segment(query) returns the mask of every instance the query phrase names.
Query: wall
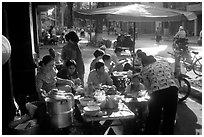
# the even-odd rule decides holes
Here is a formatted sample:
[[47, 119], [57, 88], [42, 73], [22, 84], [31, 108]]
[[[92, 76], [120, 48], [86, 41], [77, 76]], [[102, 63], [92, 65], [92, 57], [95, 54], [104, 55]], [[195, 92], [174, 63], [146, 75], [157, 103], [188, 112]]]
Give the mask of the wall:
[[[31, 32], [30, 25], [29, 2], [2, 2], [3, 12], [3, 22], [7, 22], [2, 24], [2, 34], [6, 36], [9, 40], [11, 44], [11, 48], [10, 69], [7, 64], [4, 65], [2, 71], [3, 76], [2, 77], [3, 84], [2, 87], [2, 106], [3, 132], [7, 127], [8, 123], [13, 117], [13, 113], [14, 109], [13, 108], [12, 98], [14, 94], [14, 96], [21, 107], [23, 107], [25, 102], [24, 97], [27, 95], [31, 95], [36, 94], [35, 85], [35, 73], [32, 55]], [[11, 73], [11, 77], [7, 77], [10, 75]], [[6, 134], [6, 131], [2, 133]]]

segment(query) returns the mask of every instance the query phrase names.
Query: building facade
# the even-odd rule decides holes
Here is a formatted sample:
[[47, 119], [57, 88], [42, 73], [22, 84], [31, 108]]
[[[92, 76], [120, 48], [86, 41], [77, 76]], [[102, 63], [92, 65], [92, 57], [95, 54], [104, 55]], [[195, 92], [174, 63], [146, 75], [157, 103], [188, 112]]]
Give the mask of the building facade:
[[[174, 9], [178, 10], [189, 11], [193, 12], [197, 15], [197, 19], [193, 21], [179, 21], [159, 22], [161, 21], [153, 22], [136, 22], [136, 26], [139, 34], [153, 34], [158, 26], [161, 26], [163, 29], [163, 35], [167, 35], [166, 36], [170, 35], [174, 35], [178, 30], [179, 26], [183, 25], [188, 34], [188, 36], [197, 36], [202, 29], [202, 2], [109, 2], [109, 3], [105, 5], [110, 6], [118, 6], [132, 4], [136, 3], [140, 4], [156, 6], [157, 7]], [[119, 23], [114, 23], [119, 25], [123, 32], [128, 32], [129, 28], [133, 26], [133, 23], [131, 22], [127, 23], [123, 22]]]

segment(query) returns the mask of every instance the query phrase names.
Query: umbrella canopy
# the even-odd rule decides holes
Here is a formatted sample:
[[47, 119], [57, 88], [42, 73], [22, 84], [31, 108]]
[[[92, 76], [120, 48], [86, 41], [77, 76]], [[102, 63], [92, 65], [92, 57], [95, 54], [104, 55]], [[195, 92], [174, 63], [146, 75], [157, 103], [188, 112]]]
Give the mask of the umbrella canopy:
[[[101, 8], [85, 10], [76, 11], [75, 13], [75, 17], [88, 19], [107, 18], [108, 20], [117, 21], [130, 22], [134, 22], [134, 29], [133, 40], [135, 44], [135, 21], [136, 22], [145, 22], [164, 21], [175, 21], [190, 20], [194, 20], [198, 17], [192, 12], [189, 12], [172, 9], [155, 7], [154, 6], [138, 4], [130, 4], [132, 5], [118, 6], [113, 6]], [[134, 43], [133, 46], [133, 53], [135, 53], [135, 45]], [[133, 59], [133, 64], [134, 62], [134, 57]]]
[[173, 21], [190, 20], [194, 20], [198, 17], [192, 12], [182, 11], [173, 9], [163, 8], [156, 7], [148, 5], [136, 4], [130, 4], [132, 5], [118, 6], [113, 6], [101, 8], [85, 10], [76, 11], [75, 13], [75, 17], [84, 18], [96, 19], [97, 18], [106, 18], [109, 20], [119, 21], [130, 22], [144, 22], [163, 21]]

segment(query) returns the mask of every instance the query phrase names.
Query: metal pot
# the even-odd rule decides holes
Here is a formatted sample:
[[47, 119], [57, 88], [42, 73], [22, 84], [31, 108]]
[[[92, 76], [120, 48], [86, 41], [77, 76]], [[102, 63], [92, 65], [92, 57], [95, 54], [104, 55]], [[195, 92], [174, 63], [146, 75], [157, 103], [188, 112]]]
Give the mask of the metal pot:
[[47, 112], [49, 115], [51, 119], [52, 124], [56, 127], [61, 128], [71, 125], [71, 124], [73, 121], [73, 113], [74, 101], [74, 97], [72, 93], [68, 93], [61, 91], [59, 91], [55, 89], [50, 92], [45, 100], [46, 102], [46, 106]]
[[65, 112], [63, 112], [59, 114], [55, 114], [49, 115], [50, 117], [51, 123], [53, 127], [58, 128], [64, 128], [72, 125], [73, 121], [73, 109], [70, 110]]

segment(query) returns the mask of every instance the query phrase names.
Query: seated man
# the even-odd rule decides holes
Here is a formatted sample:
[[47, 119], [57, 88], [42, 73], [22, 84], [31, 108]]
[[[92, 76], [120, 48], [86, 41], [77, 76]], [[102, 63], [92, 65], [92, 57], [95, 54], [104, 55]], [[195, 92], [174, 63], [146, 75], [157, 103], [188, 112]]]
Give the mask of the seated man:
[[181, 27], [180, 25], [179, 30], [175, 35], [174, 38], [176, 41], [177, 46], [178, 44], [179, 51], [180, 49], [187, 50], [188, 47], [186, 46], [187, 44], [186, 33], [182, 25]]
[[113, 82], [110, 76], [105, 70], [105, 66], [103, 62], [96, 62], [95, 65], [95, 69], [90, 72], [88, 76], [88, 82], [87, 80], [88, 87], [97, 88], [101, 85], [111, 85], [109, 86], [113, 85]]
[[114, 54], [111, 56], [112, 60], [115, 64], [115, 70], [118, 71], [123, 71], [124, 67], [123, 68], [123, 64], [126, 64], [124, 63], [129, 61], [125, 59], [127, 58], [122, 57], [121, 54], [123, 50], [122, 49], [122, 48], [117, 47], [114, 51], [115, 54]]

